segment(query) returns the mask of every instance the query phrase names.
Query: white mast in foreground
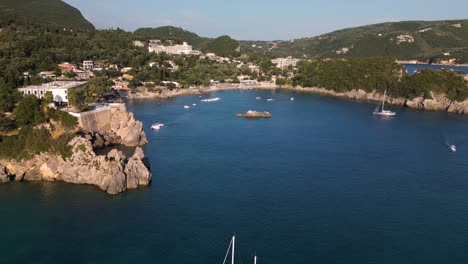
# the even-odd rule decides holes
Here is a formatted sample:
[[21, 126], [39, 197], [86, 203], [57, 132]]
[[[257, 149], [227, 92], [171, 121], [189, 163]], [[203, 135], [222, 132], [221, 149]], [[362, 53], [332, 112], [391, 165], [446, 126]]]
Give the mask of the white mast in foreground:
[[234, 264], [234, 260], [235, 246], [235, 234], [232, 238], [232, 259], [231, 264]]
[[234, 264], [234, 255], [235, 251], [234, 246], [235, 248], [235, 235], [234, 235], [231, 240], [228, 248], [224, 259], [223, 264], [225, 264], [230, 250], [232, 245], [231, 260], [231, 264]]
[[[233, 235], [233, 236], [228, 247], [223, 263], [224, 264], [226, 264], [226, 261], [230, 251], [231, 249], [231, 264], [234, 264], [235, 256], [235, 235]], [[255, 253], [254, 260], [254, 264], [258, 263], [257, 262], [257, 256]]]

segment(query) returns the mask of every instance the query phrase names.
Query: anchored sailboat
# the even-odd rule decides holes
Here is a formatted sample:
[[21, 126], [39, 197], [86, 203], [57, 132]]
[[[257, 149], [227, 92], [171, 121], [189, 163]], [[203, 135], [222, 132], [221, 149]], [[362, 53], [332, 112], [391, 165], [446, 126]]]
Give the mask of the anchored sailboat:
[[[234, 234], [231, 240], [228, 248], [224, 259], [223, 264], [226, 264], [226, 261], [230, 251], [231, 249], [231, 264], [234, 264], [235, 248], [235, 236]], [[257, 262], [257, 257], [255, 253], [254, 260], [254, 264], [258, 263]]]
[[384, 109], [385, 103], [386, 94], [386, 90], [385, 90], [383, 98], [381, 103], [380, 101], [379, 103], [375, 109], [373, 113], [374, 115], [381, 116], [395, 116], [396, 114], [397, 113], [387, 110]]

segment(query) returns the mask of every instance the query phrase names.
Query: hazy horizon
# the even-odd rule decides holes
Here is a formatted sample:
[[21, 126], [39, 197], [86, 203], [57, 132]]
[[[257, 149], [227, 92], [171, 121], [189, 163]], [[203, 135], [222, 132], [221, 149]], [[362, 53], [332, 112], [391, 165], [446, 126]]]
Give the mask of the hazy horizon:
[[[264, 3], [242, 0], [234, 2], [219, 3], [213, 0], [204, 0], [194, 3], [187, 0], [175, 1], [168, 3], [158, 0], [154, 1], [148, 0], [122, 1], [102, 0], [98, 2], [90, 0], [66, 0], [64, 1], [79, 9], [85, 17], [99, 29], [112, 28], [120, 28], [130, 31], [143, 27], [153, 27], [170, 26], [181, 27], [205, 37], [217, 37], [221, 35], [227, 35], [240, 40], [285, 40], [315, 36], [341, 29], [385, 22], [432, 20], [456, 20], [466, 18], [467, 1], [455, 0], [442, 2], [433, 0], [407, 2], [402, 0], [389, 1], [377, 1], [363, 0], [357, 3], [334, 0], [325, 1], [321, 0], [305, 1], [301, 0], [281, 1], [272, 1]], [[446, 8], [452, 6], [457, 8]]]

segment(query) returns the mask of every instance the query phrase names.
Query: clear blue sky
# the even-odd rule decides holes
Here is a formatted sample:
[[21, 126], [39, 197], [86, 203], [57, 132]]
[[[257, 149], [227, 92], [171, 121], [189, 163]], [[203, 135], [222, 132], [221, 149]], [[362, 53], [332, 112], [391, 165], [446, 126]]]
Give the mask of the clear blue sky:
[[226, 34], [241, 40], [263, 40], [288, 39], [313, 36], [339, 29], [375, 23], [408, 20], [427, 20], [460, 19], [468, 18], [468, 0], [449, 0], [445, 1], [435, 0], [269, 0], [237, 0], [231, 1], [221, 0], [76, 0], [64, 0], [68, 3], [80, 9], [85, 17], [89, 20], [98, 28], [114, 28], [118, 27], [132, 31], [140, 27], [156, 27], [168, 25], [181, 27], [206, 37], [215, 37]]

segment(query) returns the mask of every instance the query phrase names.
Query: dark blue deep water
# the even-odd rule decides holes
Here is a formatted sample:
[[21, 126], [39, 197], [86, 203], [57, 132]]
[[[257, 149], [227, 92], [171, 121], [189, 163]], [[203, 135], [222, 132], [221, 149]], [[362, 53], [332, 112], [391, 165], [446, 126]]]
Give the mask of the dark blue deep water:
[[[259, 263], [393, 263], [468, 263], [468, 117], [443, 113], [417, 111], [394, 107], [398, 117], [391, 119], [374, 118], [371, 114], [375, 105], [312, 95], [284, 92], [231, 91], [213, 94], [222, 98], [220, 102], [202, 104], [198, 96], [179, 97], [174, 99], [129, 102], [128, 108], [144, 123], [150, 143], [144, 148], [152, 163], [154, 178], [152, 186], [116, 196], [110, 196], [92, 186], [78, 186], [61, 183], [14, 183], [0, 186], [0, 263], [222, 263], [231, 235], [237, 233], [236, 263], [252, 263], [252, 255], [257, 251]], [[233, 115], [250, 109], [270, 111], [274, 116], [268, 120], [244, 120]], [[157, 133], [148, 129], [153, 122], [163, 122], [167, 126]], [[449, 152], [445, 143], [458, 144], [458, 153]], [[193, 103], [199, 104], [186, 111], [183, 106]], [[275, 102], [266, 102], [265, 98], [277, 98]], [[294, 101], [286, 100], [293, 95]]]

